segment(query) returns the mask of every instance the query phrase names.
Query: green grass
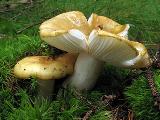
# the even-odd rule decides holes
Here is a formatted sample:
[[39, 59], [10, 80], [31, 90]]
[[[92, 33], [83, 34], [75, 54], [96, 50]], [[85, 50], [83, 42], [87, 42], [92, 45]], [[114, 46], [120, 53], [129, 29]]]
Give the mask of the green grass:
[[[55, 49], [52, 49], [40, 40], [38, 26], [39, 28], [40, 23], [54, 16], [67, 11], [78, 10], [83, 12], [86, 16], [88, 18], [92, 12], [106, 16], [122, 24], [130, 23], [131, 27], [129, 34], [129, 38], [132, 40], [137, 40], [146, 44], [146, 46], [151, 43], [160, 43], [160, 4], [159, 0], [146, 1], [146, 0], [106, 0], [41, 0], [39, 1], [34, 1], [32, 6], [28, 4], [24, 5], [20, 5], [8, 12], [1, 12], [0, 19], [0, 102], [0, 119], [18, 120], [45, 119], [49, 120], [53, 118], [60, 120], [68, 120], [81, 118], [85, 112], [89, 111], [92, 106], [86, 103], [71, 91], [59, 90], [57, 95], [54, 101], [50, 102], [46, 100], [36, 98], [36, 94], [37, 84], [34, 79], [26, 81], [20, 81], [13, 76], [12, 70], [17, 61], [27, 56], [34, 55], [54, 55], [60, 52]], [[82, 94], [84, 98], [90, 101], [94, 106], [100, 105], [90, 117], [91, 120], [108, 120], [111, 116], [108, 106], [101, 105], [100, 97], [105, 94], [115, 94], [119, 88], [123, 90], [126, 86], [124, 79], [133, 73], [129, 70], [125, 70], [109, 66], [106, 66], [94, 90]], [[128, 101], [136, 116], [136, 119], [141, 120], [143, 119], [148, 120], [160, 120], [159, 114], [153, 106], [153, 101], [146, 79], [142, 76], [134, 81], [131, 86], [126, 89], [125, 93], [127, 97]], [[159, 72], [155, 72], [155, 80], [157, 87], [160, 91], [159, 77], [158, 76]], [[6, 1], [2, 0], [0, 6], [2, 4], [6, 4]], [[13, 0], [9, 0], [11, 3]]]

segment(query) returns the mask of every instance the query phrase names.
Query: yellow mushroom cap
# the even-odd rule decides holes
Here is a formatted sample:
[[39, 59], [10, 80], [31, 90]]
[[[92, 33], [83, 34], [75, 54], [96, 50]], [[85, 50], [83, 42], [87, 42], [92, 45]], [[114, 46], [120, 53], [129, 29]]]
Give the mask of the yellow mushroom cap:
[[137, 68], [146, 67], [150, 65], [151, 63], [147, 50], [144, 46], [143, 44], [136, 42], [128, 40], [127, 37], [129, 26], [128, 24], [124, 25], [122, 25], [106, 17], [102, 16], [98, 16], [97, 14], [93, 14], [89, 17], [88, 22], [83, 13], [82, 13], [78, 11], [73, 11], [69, 12], [66, 12], [52, 18], [52, 19], [48, 20], [41, 24], [40, 29], [40, 33], [41, 39], [45, 41], [49, 44], [59, 49], [72, 53], [78, 53], [85, 52], [98, 59], [106, 62], [116, 66], [125, 67]]
[[98, 15], [93, 13], [89, 18], [88, 21], [88, 23], [92, 30], [93, 29], [101, 30], [115, 34], [118, 34], [122, 36], [126, 36], [128, 33], [129, 26], [128, 24], [124, 25], [122, 25], [116, 22], [109, 18], [102, 16], [98, 16]]
[[[35, 77], [41, 80], [45, 80], [58, 79], [65, 77], [67, 75], [72, 74], [73, 70], [74, 63], [76, 61], [72, 60], [73, 62], [71, 62], [67, 64], [60, 62], [62, 61], [57, 61], [53, 58], [46, 56], [29, 56], [31, 57], [27, 57], [21, 60], [15, 65], [14, 69], [13, 73], [14, 71], [15, 76], [21, 79], [25, 79], [31, 77]], [[64, 57], [63, 55], [61, 59], [64, 59], [69, 56], [66, 54]], [[76, 56], [75, 57], [76, 59]]]

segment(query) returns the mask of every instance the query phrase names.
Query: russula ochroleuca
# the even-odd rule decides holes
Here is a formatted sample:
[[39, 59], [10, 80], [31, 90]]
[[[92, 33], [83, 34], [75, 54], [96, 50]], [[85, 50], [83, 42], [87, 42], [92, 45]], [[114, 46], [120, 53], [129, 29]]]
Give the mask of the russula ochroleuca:
[[61, 55], [56, 58], [54, 58], [46, 56], [33, 56], [27, 57], [19, 61], [15, 66], [13, 71], [15, 76], [21, 79], [26, 79], [32, 77], [33, 77], [37, 78], [39, 86], [39, 95], [44, 97], [46, 98], [52, 96], [54, 88], [55, 79], [59, 79], [64, 77], [73, 73], [74, 64], [77, 57], [76, 55], [67, 53], [68, 54]]
[[149, 66], [151, 63], [149, 56], [146, 49], [143, 44], [133, 41], [128, 40], [127, 36], [129, 27], [128, 23], [127, 25], [122, 25], [108, 18], [103, 16], [99, 16], [96, 14], [92, 14], [87, 21], [86, 17], [81, 12], [77, 11], [70, 11], [72, 12], [63, 13], [48, 20], [42, 23], [40, 27], [40, 33], [41, 39], [48, 43], [50, 45], [62, 50], [72, 53], [79, 53], [75, 66], [73, 75], [69, 79], [71, 85], [79, 89], [89, 89], [93, 87], [100, 72], [104, 62], [115, 66], [127, 68], [140, 68]]

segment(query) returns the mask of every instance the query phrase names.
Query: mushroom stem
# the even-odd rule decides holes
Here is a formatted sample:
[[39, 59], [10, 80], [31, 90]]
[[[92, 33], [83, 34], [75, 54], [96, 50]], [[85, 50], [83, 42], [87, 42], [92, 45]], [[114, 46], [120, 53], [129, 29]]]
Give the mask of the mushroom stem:
[[86, 53], [80, 53], [75, 64], [74, 72], [72, 76], [68, 79], [70, 85], [80, 90], [85, 90], [83, 89], [87, 90], [92, 88], [96, 82], [97, 79], [102, 69], [103, 65], [104, 62], [103, 62], [99, 60], [98, 60], [90, 55]]
[[38, 87], [38, 96], [42, 97], [43, 95], [43, 97], [49, 99], [47, 100], [51, 100], [53, 95], [54, 88], [55, 84], [54, 86], [55, 82], [55, 80], [37, 80], [39, 86]]

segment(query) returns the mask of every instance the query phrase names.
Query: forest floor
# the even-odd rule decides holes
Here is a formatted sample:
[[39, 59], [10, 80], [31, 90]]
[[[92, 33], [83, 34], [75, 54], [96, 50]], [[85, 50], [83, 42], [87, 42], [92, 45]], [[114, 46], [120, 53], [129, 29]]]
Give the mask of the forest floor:
[[[0, 3], [0, 119], [9, 120], [53, 120], [51, 119], [58, 120], [160, 120], [159, 108], [160, 74], [160, 8], [160, 4], [159, 0], [146, 1], [132, 0], [133, 1], [125, 0], [78, 0], [24, 0], [7, 0], [9, 1], [2, 0]], [[55, 56], [61, 54], [63, 52], [44, 43], [39, 36], [39, 27], [42, 22], [61, 13], [76, 10], [83, 12], [88, 18], [92, 12], [101, 15], [106, 16], [122, 24], [130, 24], [131, 27], [129, 31], [129, 39], [143, 43], [147, 48], [151, 57], [154, 62], [151, 68], [139, 69], [126, 69], [114, 67], [115, 66], [105, 65], [96, 85], [91, 91], [79, 91], [72, 88], [62, 88], [63, 78], [60, 82], [56, 82], [56, 89], [52, 101], [37, 97], [37, 92], [38, 84], [35, 78], [31, 78], [26, 80], [18, 80], [13, 74], [13, 67], [18, 61], [27, 56], [36, 55], [41, 55]]]

